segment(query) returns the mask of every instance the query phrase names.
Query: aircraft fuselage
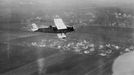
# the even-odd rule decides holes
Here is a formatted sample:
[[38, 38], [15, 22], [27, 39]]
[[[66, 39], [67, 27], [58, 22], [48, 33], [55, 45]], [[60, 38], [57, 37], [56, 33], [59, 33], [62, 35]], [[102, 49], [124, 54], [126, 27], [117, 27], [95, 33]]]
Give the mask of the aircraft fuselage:
[[74, 28], [72, 27], [67, 27], [67, 29], [61, 29], [59, 30], [55, 27], [49, 26], [51, 27], [45, 28], [40, 28], [34, 32], [38, 32], [51, 33], [66, 33], [74, 31]]

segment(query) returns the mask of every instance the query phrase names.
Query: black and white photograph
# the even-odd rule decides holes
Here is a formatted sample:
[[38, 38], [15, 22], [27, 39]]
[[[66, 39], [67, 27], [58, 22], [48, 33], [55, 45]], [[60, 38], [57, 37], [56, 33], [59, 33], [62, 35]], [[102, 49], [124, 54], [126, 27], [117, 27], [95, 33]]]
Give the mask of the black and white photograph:
[[134, 0], [0, 0], [0, 75], [134, 75]]

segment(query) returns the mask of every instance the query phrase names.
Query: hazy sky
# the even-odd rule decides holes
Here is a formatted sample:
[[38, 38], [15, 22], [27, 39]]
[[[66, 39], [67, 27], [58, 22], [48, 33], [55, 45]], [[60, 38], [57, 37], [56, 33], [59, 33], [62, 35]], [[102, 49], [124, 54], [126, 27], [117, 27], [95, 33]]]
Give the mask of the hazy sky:
[[0, 11], [6, 10], [4, 11], [8, 12], [9, 10], [9, 13], [11, 8], [19, 10], [22, 9], [20, 10], [24, 9], [28, 9], [27, 10], [31, 9], [32, 6], [32, 9], [43, 9], [45, 12], [45, 8], [50, 9], [65, 8], [63, 9], [67, 8], [77, 7], [80, 8], [78, 7], [82, 8], [81, 7], [83, 8], [92, 7], [96, 6], [94, 7], [100, 6], [98, 7], [103, 6], [107, 6], [105, 7], [110, 6], [115, 6], [128, 7], [134, 9], [133, 6], [134, 8], [134, 0], [0, 0]]
[[124, 3], [130, 4], [134, 4], [134, 0], [0, 0], [1, 3], [14, 3], [12, 2], [21, 3], [43, 3], [47, 5], [58, 5], [56, 4], [60, 5], [58, 4], [63, 5], [76, 4], [82, 4], [95, 3], [99, 4], [104, 3], [108, 3], [109, 4], [113, 3], [117, 4]]

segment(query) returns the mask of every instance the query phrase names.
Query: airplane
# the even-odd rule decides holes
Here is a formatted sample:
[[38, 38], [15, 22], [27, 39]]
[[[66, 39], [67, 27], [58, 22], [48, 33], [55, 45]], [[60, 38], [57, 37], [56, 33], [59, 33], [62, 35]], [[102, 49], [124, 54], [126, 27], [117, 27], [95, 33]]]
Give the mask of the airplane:
[[50, 33], [57, 33], [58, 38], [63, 39], [67, 38], [66, 37], [65, 33], [66, 35], [66, 33], [74, 31], [74, 28], [71, 26], [66, 26], [63, 21], [62, 18], [60, 18], [57, 14], [56, 17], [54, 19], [55, 26], [51, 26], [51, 25], [45, 28], [38, 28], [38, 25], [35, 23], [32, 24], [32, 28], [33, 26], [32, 31], [37, 32]]

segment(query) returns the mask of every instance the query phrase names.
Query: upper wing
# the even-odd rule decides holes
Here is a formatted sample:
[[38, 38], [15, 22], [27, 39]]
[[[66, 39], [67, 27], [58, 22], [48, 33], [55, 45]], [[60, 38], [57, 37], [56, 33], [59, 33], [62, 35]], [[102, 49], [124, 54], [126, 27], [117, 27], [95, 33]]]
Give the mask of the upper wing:
[[61, 18], [57, 18], [53, 20], [55, 21], [54, 22], [58, 30], [59, 28], [59, 30], [62, 29], [67, 29], [67, 28], [62, 19]]

